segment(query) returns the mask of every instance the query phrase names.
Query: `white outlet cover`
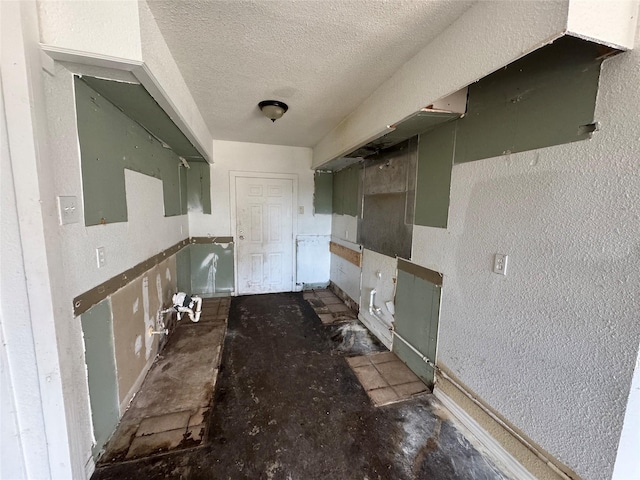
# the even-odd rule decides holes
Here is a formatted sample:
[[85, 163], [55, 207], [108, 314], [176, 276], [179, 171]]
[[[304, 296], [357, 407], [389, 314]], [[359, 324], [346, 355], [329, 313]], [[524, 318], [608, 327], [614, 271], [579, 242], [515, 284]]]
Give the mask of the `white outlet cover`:
[[504, 254], [496, 253], [494, 256], [493, 268], [493, 272], [497, 274], [504, 275], [508, 274], [507, 273], [508, 259], [508, 255]]
[[78, 206], [77, 197], [73, 196], [58, 196], [58, 200], [60, 223], [62, 225], [76, 223], [80, 222], [80, 212]]
[[100, 248], [96, 248], [96, 256], [97, 264], [98, 268], [101, 268], [105, 266], [106, 262], [105, 255], [105, 251], [104, 247], [98, 247]]

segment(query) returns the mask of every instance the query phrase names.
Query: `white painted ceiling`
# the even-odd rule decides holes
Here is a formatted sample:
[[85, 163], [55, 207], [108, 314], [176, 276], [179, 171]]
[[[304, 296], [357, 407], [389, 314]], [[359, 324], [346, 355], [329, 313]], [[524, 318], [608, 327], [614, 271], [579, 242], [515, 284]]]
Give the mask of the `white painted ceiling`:
[[[458, 18], [474, 2], [458, 0], [198, 0], [178, 1], [150, 0], [149, 5], [155, 18], [214, 139], [312, 147], [359, 105], [406, 62]], [[274, 124], [260, 113], [257, 103], [266, 99], [282, 100], [289, 105], [289, 111]]]

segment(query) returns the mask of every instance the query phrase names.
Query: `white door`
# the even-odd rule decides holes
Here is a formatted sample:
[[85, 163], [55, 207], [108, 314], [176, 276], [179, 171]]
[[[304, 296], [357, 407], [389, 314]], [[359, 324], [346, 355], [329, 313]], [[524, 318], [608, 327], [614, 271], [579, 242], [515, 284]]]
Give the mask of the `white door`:
[[292, 291], [293, 287], [293, 180], [280, 178], [258, 178], [236, 176], [235, 180], [236, 204], [236, 219], [238, 294], [256, 294]]

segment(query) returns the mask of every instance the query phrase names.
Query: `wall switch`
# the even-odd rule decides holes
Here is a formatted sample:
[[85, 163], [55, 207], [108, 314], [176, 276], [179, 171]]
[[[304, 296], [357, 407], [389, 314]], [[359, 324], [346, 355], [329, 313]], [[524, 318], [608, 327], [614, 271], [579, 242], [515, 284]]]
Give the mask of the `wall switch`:
[[77, 204], [77, 197], [73, 196], [58, 196], [58, 200], [60, 223], [61, 225], [68, 224], [77, 223], [80, 221], [79, 210]]
[[304, 214], [304, 206], [299, 206], [298, 212], [300, 213], [298, 214], [302, 214], [300, 215]]
[[506, 275], [507, 271], [508, 259], [508, 255], [504, 254], [499, 254], [497, 253], [494, 255], [493, 270], [494, 273], [502, 275]]
[[103, 247], [96, 248], [97, 267], [100, 268], [104, 267], [106, 263], [105, 256], [105, 251], [104, 247]]

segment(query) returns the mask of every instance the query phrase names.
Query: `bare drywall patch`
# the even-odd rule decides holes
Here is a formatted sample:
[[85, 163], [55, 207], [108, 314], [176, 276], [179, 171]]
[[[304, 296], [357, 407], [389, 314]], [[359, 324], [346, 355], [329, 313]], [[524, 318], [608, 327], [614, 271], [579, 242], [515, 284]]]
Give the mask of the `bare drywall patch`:
[[121, 112], [116, 107], [78, 78], [74, 76], [76, 98], [77, 124], [82, 162], [82, 173], [85, 225], [93, 225], [127, 221], [127, 204], [125, 188], [124, 170], [128, 169], [162, 179], [165, 211], [165, 217], [186, 213], [186, 205], [182, 204], [181, 191], [186, 189], [186, 177], [177, 154], [167, 148], [163, 148], [162, 144], [140, 126]]

